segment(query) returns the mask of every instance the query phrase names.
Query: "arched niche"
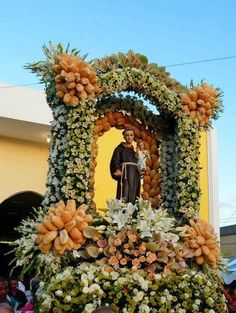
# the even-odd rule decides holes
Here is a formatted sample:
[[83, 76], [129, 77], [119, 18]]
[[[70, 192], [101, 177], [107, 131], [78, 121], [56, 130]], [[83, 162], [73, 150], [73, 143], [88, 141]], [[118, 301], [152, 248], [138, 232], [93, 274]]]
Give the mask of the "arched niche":
[[[159, 151], [161, 168], [160, 204], [179, 219], [183, 217], [195, 217], [199, 211], [199, 198], [200, 194], [199, 179], [199, 163], [198, 159], [199, 151], [199, 122], [190, 118], [183, 109], [180, 93], [177, 92], [176, 85], [171, 85], [166, 75], [165, 79], [149, 66], [134, 67], [122, 64], [99, 68], [92, 64], [96, 70], [97, 79], [101, 93], [93, 96], [79, 99], [79, 103], [74, 104], [65, 102], [55, 94], [56, 81], [52, 80], [47, 86], [48, 101], [52, 109], [54, 119], [51, 130], [52, 134], [47, 190], [43, 205], [48, 207], [61, 199], [74, 199], [79, 203], [91, 203], [91, 194], [93, 197], [93, 179], [91, 172], [95, 170], [93, 156], [93, 143], [96, 139], [94, 131], [96, 120], [104, 117], [110, 111], [124, 111], [136, 120], [140, 121], [143, 127], [154, 132], [156, 137], [160, 135], [161, 143]], [[131, 100], [126, 104], [127, 96], [123, 102], [116, 95], [133, 91], [138, 97], [142, 97], [155, 107], [160, 114], [154, 117], [150, 109], [143, 110], [142, 106], [136, 109], [136, 101]], [[116, 102], [110, 109], [109, 102], [115, 96]]]
[[[121, 143], [117, 141], [115, 143], [113, 138], [118, 137], [113, 131], [110, 137], [109, 136], [110, 130], [115, 128], [120, 131], [131, 126], [134, 130], [135, 138], [134, 137], [135, 142], [141, 139], [144, 143], [145, 149], [149, 151], [150, 157], [147, 161], [147, 169], [142, 181], [142, 191], [141, 195], [143, 199], [151, 201], [153, 208], [158, 205], [160, 197], [160, 189], [161, 177], [159, 151], [159, 142], [154, 131], [144, 125], [141, 121], [134, 118], [126, 112], [122, 111], [110, 111], [112, 110], [106, 112], [101, 116], [96, 119], [94, 129], [94, 140], [92, 146], [92, 155], [90, 183], [91, 193], [91, 198], [94, 199], [94, 192], [106, 194], [106, 185], [111, 182], [108, 171], [109, 167], [109, 161], [115, 145]], [[103, 151], [103, 155], [106, 159], [107, 164], [102, 163], [104, 165], [97, 170], [104, 172], [101, 174], [95, 175], [97, 166], [97, 158], [100, 149], [106, 149], [106, 156]], [[100, 136], [101, 137], [105, 135], [110, 138], [107, 142], [112, 143], [112, 146], [98, 144]], [[107, 193], [108, 197], [106, 198], [114, 198], [115, 193], [111, 194]], [[99, 182], [95, 182], [95, 177], [101, 177]], [[122, 141], [122, 136], [120, 135], [118, 140]], [[98, 199], [100, 195], [96, 194], [96, 199]], [[94, 190], [95, 183], [97, 184]], [[109, 154], [109, 159], [107, 157]]]

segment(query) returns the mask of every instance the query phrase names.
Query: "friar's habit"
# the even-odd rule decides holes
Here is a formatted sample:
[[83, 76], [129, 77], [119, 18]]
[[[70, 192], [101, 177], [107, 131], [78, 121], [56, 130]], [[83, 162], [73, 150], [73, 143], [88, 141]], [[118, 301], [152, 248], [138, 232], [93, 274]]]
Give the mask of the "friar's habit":
[[[131, 202], [134, 204], [140, 194], [140, 174], [137, 165], [137, 159], [133, 147], [126, 147], [122, 142], [114, 150], [110, 164], [110, 171], [112, 178], [117, 181], [117, 186], [116, 199], [123, 199], [126, 203]], [[119, 169], [122, 173], [122, 177], [118, 177], [113, 174]]]

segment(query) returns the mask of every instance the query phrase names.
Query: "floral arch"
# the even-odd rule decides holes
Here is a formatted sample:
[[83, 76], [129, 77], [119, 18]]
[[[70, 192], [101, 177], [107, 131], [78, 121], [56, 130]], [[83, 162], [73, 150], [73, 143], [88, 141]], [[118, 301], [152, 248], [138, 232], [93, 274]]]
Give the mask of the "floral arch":
[[[46, 88], [47, 100], [53, 112], [47, 191], [42, 205], [34, 218], [26, 220], [18, 230], [23, 234], [15, 249], [18, 265], [24, 264], [24, 271], [36, 266], [39, 271], [44, 272], [42, 288], [38, 293], [40, 312], [92, 312], [97, 306], [110, 304], [115, 312], [228, 312], [219, 288], [221, 280], [219, 273], [222, 266], [217, 238], [212, 227], [199, 217], [199, 199], [200, 195], [199, 178], [199, 145], [200, 131], [210, 127], [212, 118], [217, 118], [222, 108], [220, 91], [204, 83], [188, 88], [173, 80], [163, 67], [149, 63], [146, 57], [131, 51], [87, 62], [75, 49], [63, 48], [60, 44], [55, 47], [51, 45], [44, 48], [46, 61], [30, 64], [26, 67], [39, 75]], [[144, 180], [144, 192], [141, 199], [134, 206], [115, 199], [110, 201], [104, 218], [98, 215], [93, 205], [94, 174], [98, 149], [96, 139], [112, 127], [123, 128], [131, 124], [134, 128], [136, 139], [142, 138], [151, 154]], [[157, 108], [158, 115], [146, 107], [140, 97], [144, 98]], [[120, 95], [131, 91], [138, 97]]]

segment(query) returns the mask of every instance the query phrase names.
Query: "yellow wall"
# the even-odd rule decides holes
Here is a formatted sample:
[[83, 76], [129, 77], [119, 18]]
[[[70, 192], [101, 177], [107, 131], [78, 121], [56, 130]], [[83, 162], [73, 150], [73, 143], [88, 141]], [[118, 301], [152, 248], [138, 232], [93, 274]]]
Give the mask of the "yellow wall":
[[122, 131], [113, 128], [108, 132], [107, 132], [102, 136], [98, 138], [98, 142], [99, 150], [97, 158], [97, 165], [95, 175], [95, 196], [94, 200], [96, 204], [97, 208], [106, 208], [106, 200], [111, 198], [115, 198], [116, 192], [116, 181], [112, 179], [109, 170], [109, 166], [113, 151], [118, 144], [123, 141]]
[[47, 145], [25, 141], [0, 137], [0, 167], [1, 179], [0, 198], [0, 202], [16, 193], [23, 191], [32, 191], [44, 194], [46, 190], [46, 177], [48, 169], [48, 165], [47, 161], [49, 153], [49, 146]]
[[[107, 132], [101, 137], [99, 137], [98, 142], [99, 150], [97, 160], [97, 165], [95, 175], [95, 202], [98, 208], [106, 208], [106, 200], [110, 198], [115, 198], [116, 190], [116, 182], [111, 178], [109, 170], [109, 165], [112, 154], [114, 149], [123, 139], [122, 135], [122, 131], [113, 128], [108, 132]], [[209, 208], [208, 201], [208, 170], [207, 145], [207, 134], [204, 132], [201, 137], [200, 160], [201, 167], [202, 167], [200, 175], [200, 184], [202, 192], [200, 208], [200, 213], [203, 218], [208, 221], [208, 212]]]
[[209, 184], [208, 177], [208, 159], [207, 138], [207, 133], [202, 131], [201, 136], [200, 159], [201, 172], [200, 173], [200, 185], [202, 193], [200, 200], [200, 212], [201, 216], [204, 220], [209, 221], [209, 191], [208, 182]]

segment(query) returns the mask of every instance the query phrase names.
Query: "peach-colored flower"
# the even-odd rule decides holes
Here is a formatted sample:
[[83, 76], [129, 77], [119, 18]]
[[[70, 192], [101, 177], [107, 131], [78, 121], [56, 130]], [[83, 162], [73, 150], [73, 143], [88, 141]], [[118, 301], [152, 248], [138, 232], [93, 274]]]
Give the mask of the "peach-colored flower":
[[137, 257], [140, 255], [139, 250], [133, 250], [133, 255]]
[[156, 261], [157, 257], [156, 254], [149, 251], [148, 251], [146, 255], [146, 258], [147, 262], [151, 264], [152, 263], [155, 261]]
[[127, 263], [127, 262], [126, 258], [122, 258], [121, 260], [120, 258], [120, 264], [122, 265], [126, 265]]
[[119, 263], [118, 259], [114, 256], [111, 256], [108, 261], [109, 264], [114, 266], [117, 267], [118, 267]]
[[113, 268], [111, 267], [107, 267], [106, 266], [105, 271], [109, 273], [113, 272]]
[[114, 244], [116, 247], [121, 245], [122, 243], [121, 239], [117, 238], [116, 240], [115, 238]]
[[134, 258], [132, 261], [132, 265], [136, 267], [138, 267], [140, 263], [139, 259], [138, 258]]
[[133, 266], [132, 269], [133, 272], [137, 272], [138, 270], [139, 269], [135, 266]]
[[110, 247], [109, 248], [109, 253], [113, 254], [117, 251], [116, 247], [112, 246]]
[[98, 247], [103, 248], [105, 248], [107, 245], [107, 240], [105, 239], [100, 239], [96, 241], [98, 242], [97, 243]]
[[132, 242], [136, 242], [137, 240], [137, 235], [135, 234], [131, 234], [130, 233], [129, 238]]
[[150, 272], [149, 272], [147, 276], [149, 280], [154, 280], [154, 273]]
[[142, 255], [142, 256], [139, 257], [140, 262], [145, 262], [146, 261], [146, 257]]
[[129, 247], [130, 247], [128, 243], [125, 243], [124, 245], [124, 249], [129, 249]]
[[142, 242], [139, 248], [140, 254], [144, 254], [147, 249], [146, 244], [145, 242]]
[[165, 266], [164, 270], [164, 274], [168, 275], [173, 273], [172, 272], [172, 271], [170, 267], [166, 266]]
[[[150, 263], [149, 268], [151, 272], [155, 272], [158, 267], [155, 263], [152, 264], [151, 265]], [[160, 267], [159, 266], [159, 268], [160, 268]]]
[[126, 238], [126, 231], [122, 230], [124, 231], [120, 231], [117, 235], [117, 239], [119, 239], [123, 242]]
[[122, 254], [121, 253], [117, 253], [116, 256], [119, 260], [122, 259]]

